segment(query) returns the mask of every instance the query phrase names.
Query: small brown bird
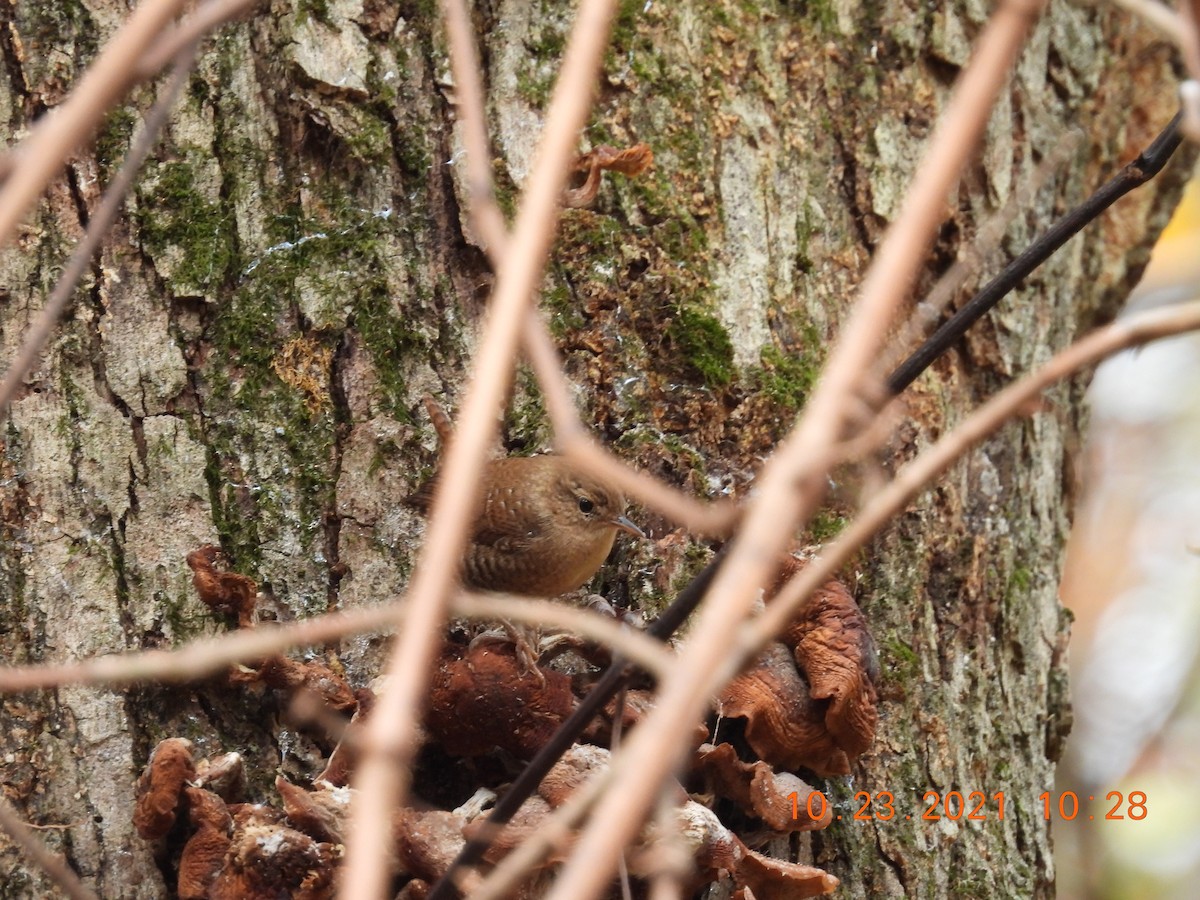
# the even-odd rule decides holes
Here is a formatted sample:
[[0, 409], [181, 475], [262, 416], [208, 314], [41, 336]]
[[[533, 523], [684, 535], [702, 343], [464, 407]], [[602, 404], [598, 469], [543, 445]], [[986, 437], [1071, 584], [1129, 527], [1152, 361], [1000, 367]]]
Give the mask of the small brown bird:
[[[581, 587], [594, 575], [609, 554], [618, 530], [645, 538], [645, 534], [625, 516], [625, 500], [620, 491], [576, 470], [567, 459], [554, 455], [511, 457], [490, 461], [483, 472], [481, 496], [464, 555], [463, 582], [471, 588], [553, 598]], [[439, 407], [427, 398], [426, 403], [443, 443], [449, 439], [449, 424]], [[432, 498], [432, 482], [419, 489], [410, 500], [424, 510]]]
[[621, 493], [574, 469], [563, 457], [550, 455], [525, 458], [508, 458], [491, 461], [483, 473], [483, 494], [464, 559], [464, 581], [469, 587], [551, 598], [579, 588], [595, 574], [610, 552], [618, 529], [645, 538], [645, 534], [625, 516], [625, 500]]

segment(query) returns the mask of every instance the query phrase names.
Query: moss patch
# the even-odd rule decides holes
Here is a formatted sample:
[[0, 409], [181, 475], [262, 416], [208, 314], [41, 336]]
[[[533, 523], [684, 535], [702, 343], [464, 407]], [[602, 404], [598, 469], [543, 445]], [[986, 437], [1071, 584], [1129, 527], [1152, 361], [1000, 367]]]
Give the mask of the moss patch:
[[771, 345], [763, 349], [761, 356], [762, 368], [754, 373], [753, 379], [758, 389], [772, 402], [791, 410], [797, 410], [803, 406], [819, 375], [819, 365], [802, 355], [788, 356], [776, 346]]
[[150, 170], [139, 192], [139, 222], [141, 239], [150, 252], [157, 256], [171, 252], [174, 259], [172, 275], [178, 281], [210, 292], [226, 280], [235, 256], [231, 216], [220, 204], [205, 197], [196, 186], [200, 178], [197, 165], [187, 159], [164, 163]]
[[667, 334], [684, 364], [700, 376], [704, 383], [711, 387], [722, 387], [731, 383], [734, 377], [733, 348], [727, 332], [724, 327], [715, 317], [692, 308], [682, 308], [668, 327]]

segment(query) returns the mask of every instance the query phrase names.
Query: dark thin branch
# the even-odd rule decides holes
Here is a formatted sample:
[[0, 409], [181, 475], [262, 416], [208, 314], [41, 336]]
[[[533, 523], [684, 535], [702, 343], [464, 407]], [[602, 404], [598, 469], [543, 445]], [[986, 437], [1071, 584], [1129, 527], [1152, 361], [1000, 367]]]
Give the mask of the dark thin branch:
[[[605, 673], [543, 748], [538, 752], [492, 809], [483, 827], [471, 837], [429, 894], [426, 900], [449, 900], [460, 895], [453, 881], [458, 870], [479, 862], [501, 829], [535, 790], [552, 767], [575, 742], [581, 733], [604, 706], [627, 682], [632, 672], [632, 666], [615, 662]], [[707, 590], [726, 555], [730, 544], [726, 544], [709, 563], [681, 592], [676, 599], [647, 629], [648, 635], [666, 642], [692, 613]]]
[[1181, 143], [1179, 126], [1182, 114], [1178, 113], [1145, 151], [1122, 169], [1120, 173], [1060, 219], [952, 316], [892, 373], [885, 384], [890, 395], [897, 395], [906, 388], [975, 323], [1034, 270], [1118, 199], [1157, 175]]

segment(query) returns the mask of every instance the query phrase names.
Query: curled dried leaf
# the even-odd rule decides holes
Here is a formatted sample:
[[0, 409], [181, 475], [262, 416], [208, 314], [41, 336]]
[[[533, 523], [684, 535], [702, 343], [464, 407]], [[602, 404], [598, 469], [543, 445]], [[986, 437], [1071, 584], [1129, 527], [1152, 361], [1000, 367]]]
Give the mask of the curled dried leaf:
[[432, 681], [427, 726], [431, 737], [452, 755], [473, 756], [485, 754], [499, 747], [525, 760], [538, 751], [576, 706], [568, 677], [554, 670], [524, 671], [511, 645], [487, 643], [467, 648], [449, 648], [444, 652]]
[[215, 611], [236, 615], [239, 627], [251, 627], [254, 623], [254, 614], [257, 591], [256, 583], [249, 577], [234, 573], [218, 572], [215, 567], [215, 561], [221, 551], [217, 546], [206, 545], [188, 554], [186, 560], [193, 573], [193, 581], [202, 602]]
[[574, 172], [587, 174], [581, 185], [563, 191], [563, 205], [569, 208], [584, 208], [595, 201], [601, 181], [601, 173], [606, 170], [617, 172], [631, 177], [641, 174], [653, 163], [653, 152], [647, 144], [640, 143], [621, 151], [605, 144], [577, 157], [573, 167]]
[[809, 796], [816, 791], [792, 773], [776, 773], [768, 763], [761, 760], [750, 763], [739, 760], [731, 744], [724, 743], [716, 745], [704, 745], [696, 755], [693, 766], [706, 776], [713, 792], [737, 804], [743, 811], [760, 819], [771, 829], [782, 832], [807, 831], [828, 827], [832, 820], [832, 810], [827, 803], [813, 806], [824, 811], [820, 818], [814, 819], [809, 815]]
[[735, 883], [741, 888], [749, 888], [756, 900], [797, 900], [831, 893], [839, 886], [839, 879], [816, 867], [770, 858], [741, 845], [742, 857], [735, 874]]
[[224, 865], [229, 847], [233, 820], [223, 800], [215, 793], [195, 787], [187, 787], [185, 791], [189, 813], [189, 823], [195, 830], [184, 846], [179, 864], [178, 893], [180, 900], [206, 900], [211, 886]]
[[757, 755], [775, 766], [791, 770], [805, 766], [821, 775], [849, 774], [849, 760], [826, 727], [824, 705], [813, 700], [793, 661], [791, 652], [784, 644], [774, 643], [755, 662], [753, 666], [732, 680], [720, 694], [717, 704], [718, 713], [725, 718], [746, 718], [746, 739]]
[[270, 687], [288, 692], [309, 691], [327, 708], [340, 712], [353, 711], [357, 706], [356, 695], [344, 679], [319, 660], [303, 662], [277, 655], [268, 658], [261, 663], [256, 670], [240, 669], [232, 676], [235, 681], [255, 682], [259, 681]]
[[463, 831], [467, 821], [458, 814], [441, 810], [420, 810], [405, 808], [394, 815], [395, 847], [401, 871], [430, 883], [435, 882], [444, 874], [465, 843]]
[[643, 142], [621, 150], [608, 145], [602, 145], [576, 158], [572, 169], [577, 172], [587, 173], [595, 169], [614, 171], [630, 177], [640, 175], [652, 165], [654, 158], [653, 150]]
[[196, 771], [192, 743], [184, 738], [168, 738], [157, 745], [137, 784], [137, 795], [133, 823], [139, 835], [148, 840], [165, 836], [175, 823], [177, 810], [185, 784], [194, 777]]
[[848, 589], [839, 581], [831, 580], [814, 593], [806, 607], [802, 618], [792, 623], [780, 639], [793, 649], [795, 660], [809, 684], [809, 694], [815, 700], [828, 702], [824, 723], [841, 749], [852, 758], [864, 753], [873, 742], [878, 720], [876, 682], [878, 678], [878, 657], [875, 645], [864, 618]]
[[237, 803], [243, 798], [246, 787], [246, 778], [243, 759], [239, 753], [230, 752], [219, 756], [203, 759], [197, 764], [195, 775], [191, 782], [197, 787], [203, 788], [216, 794], [227, 803]]
[[275, 786], [283, 802], [284, 810], [292, 826], [320, 842], [339, 844], [343, 842], [351, 798], [351, 789], [344, 787], [319, 787], [310, 791], [293, 784], [282, 776], [277, 776]]

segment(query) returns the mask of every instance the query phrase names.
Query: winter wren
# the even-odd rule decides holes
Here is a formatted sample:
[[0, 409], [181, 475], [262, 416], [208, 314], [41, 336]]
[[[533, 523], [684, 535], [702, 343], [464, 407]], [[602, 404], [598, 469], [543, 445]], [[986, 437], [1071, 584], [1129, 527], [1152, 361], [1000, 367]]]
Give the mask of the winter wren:
[[[471, 588], [551, 598], [578, 589], [596, 573], [611, 549], [618, 529], [645, 538], [645, 534], [625, 516], [625, 500], [620, 491], [576, 470], [564, 457], [553, 455], [511, 457], [488, 461], [482, 475], [481, 494], [464, 556], [463, 582]], [[453, 432], [447, 415], [431, 397], [424, 400], [443, 447], [448, 444]], [[408, 500], [425, 511], [433, 495], [433, 481], [421, 486]]]
[[644, 538], [644, 533], [625, 516], [625, 499], [619, 491], [575, 470], [565, 458], [551, 455], [525, 458], [506, 458], [489, 462], [483, 476], [483, 493], [464, 559], [464, 582], [470, 587], [550, 598], [579, 588], [592, 577], [607, 557], [619, 529]]

